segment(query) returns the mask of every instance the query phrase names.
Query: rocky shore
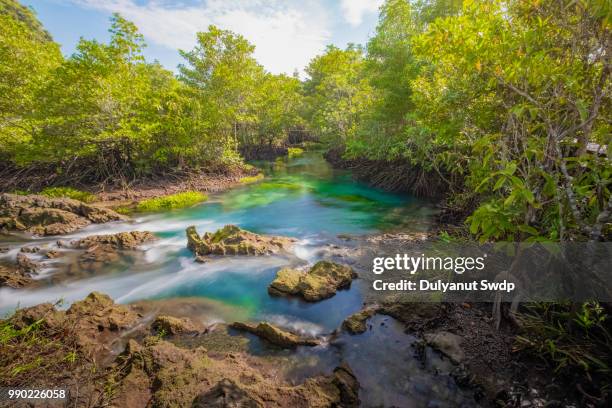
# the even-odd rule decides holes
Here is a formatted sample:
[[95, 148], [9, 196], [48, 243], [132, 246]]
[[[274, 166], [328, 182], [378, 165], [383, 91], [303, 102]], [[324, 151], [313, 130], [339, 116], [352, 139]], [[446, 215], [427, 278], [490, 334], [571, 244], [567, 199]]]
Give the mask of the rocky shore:
[[[160, 315], [150, 324], [130, 306], [116, 304], [106, 295], [94, 292], [83, 300], [72, 304], [68, 310], [62, 311], [47, 303], [20, 310], [0, 325], [19, 332], [0, 353], [1, 360], [7, 373], [29, 364], [40, 356], [27, 352], [32, 348], [31, 339], [22, 339], [23, 332], [35, 333], [40, 342], [35, 347], [44, 348], [47, 359], [32, 375], [0, 375], [4, 386], [32, 385], [39, 382], [47, 387], [69, 388], [71, 406], [88, 406], [91, 401], [104, 406], [123, 407], [166, 406], [229, 407], [233, 406], [264, 407], [358, 407], [359, 385], [349, 366], [341, 365], [328, 374], [310, 378], [300, 384], [292, 384], [276, 377], [274, 369], [266, 362], [245, 352], [210, 353], [203, 347], [190, 348], [179, 345], [180, 336], [206, 336], [206, 330], [197, 329], [197, 322]], [[253, 331], [265, 334], [266, 338], [293, 342], [295, 337], [269, 324], [260, 324]], [[58, 338], [59, 342], [49, 349], [44, 339]], [[74, 357], [68, 360], [59, 358], [66, 354]], [[300, 346], [308, 342], [296, 340]], [[93, 372], [97, 375], [84, 375]]]

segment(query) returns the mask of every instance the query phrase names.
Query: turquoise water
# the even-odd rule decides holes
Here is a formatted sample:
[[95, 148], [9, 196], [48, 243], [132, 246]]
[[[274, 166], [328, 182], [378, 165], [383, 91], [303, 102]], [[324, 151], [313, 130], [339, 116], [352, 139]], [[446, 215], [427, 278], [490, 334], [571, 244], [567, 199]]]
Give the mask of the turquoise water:
[[[279, 268], [286, 265], [303, 266], [321, 259], [332, 245], [348, 245], [337, 236], [360, 235], [393, 230], [422, 230], [427, 228], [432, 211], [428, 203], [414, 198], [387, 193], [353, 181], [349, 173], [332, 169], [319, 153], [307, 153], [303, 157], [256, 163], [265, 172], [265, 179], [210, 197], [208, 202], [190, 208], [149, 215], [136, 216], [132, 222], [93, 226], [61, 239], [66, 241], [93, 234], [135, 230], [152, 230], [160, 239], [120, 263], [97, 270], [84, 272], [76, 265], [65, 265], [67, 257], [48, 263], [40, 278], [40, 288], [18, 291], [0, 288], [0, 312], [9, 312], [16, 307], [63, 299], [66, 305], [85, 296], [93, 290], [107, 293], [119, 302], [126, 303], [144, 299], [159, 299], [181, 297], [202, 297], [222, 302], [235, 308], [241, 317], [246, 312], [250, 318], [299, 322], [315, 331], [326, 332], [337, 328], [344, 318], [361, 307], [362, 301], [359, 280], [349, 290], [341, 291], [331, 299], [316, 303], [306, 303], [293, 299], [270, 298], [266, 290]], [[194, 262], [193, 254], [186, 248], [185, 227], [195, 225], [200, 233], [216, 230], [226, 224], [234, 224], [256, 233], [289, 236], [299, 239], [294, 252], [286, 256], [218, 258], [204, 264]], [[37, 245], [54, 247], [56, 239], [37, 240]], [[17, 243], [5, 256], [14, 256], [17, 250]]]
[[[378, 316], [372, 319], [369, 331], [358, 336], [332, 334], [347, 316], [361, 309], [364, 282], [357, 279], [348, 290], [341, 290], [332, 298], [316, 303], [308, 303], [295, 299], [269, 297], [266, 289], [280, 267], [287, 266], [306, 266], [332, 254], [342, 261], [342, 252], [333, 252], [357, 244], [346, 237], [392, 231], [420, 231], [428, 227], [433, 211], [428, 203], [414, 198], [387, 193], [353, 181], [349, 173], [332, 170], [318, 153], [309, 153], [300, 158], [257, 164], [267, 174], [264, 180], [212, 196], [208, 202], [191, 208], [134, 217], [133, 221], [93, 226], [61, 239], [66, 241], [94, 234], [108, 234], [122, 231], [143, 230], [153, 231], [160, 239], [123, 258], [121, 262], [98, 269], [85, 271], [76, 264], [77, 253], [68, 252], [58, 260], [46, 261], [37, 287], [26, 290], [0, 289], [0, 314], [9, 314], [17, 307], [62, 300], [64, 308], [95, 290], [108, 294], [119, 303], [144, 302], [159, 310], [198, 319], [205, 323], [240, 320], [267, 320], [285, 328], [309, 335], [320, 335], [329, 340], [328, 345], [312, 348], [300, 348], [295, 352], [271, 349], [266, 343], [250, 336], [255, 347], [253, 352], [288, 356], [285, 375], [298, 383], [309, 376], [330, 372], [343, 361], [348, 362], [357, 375], [362, 387], [363, 406], [473, 406], [473, 399], [457, 387], [449, 376], [449, 363], [431, 350], [425, 366], [414, 358], [412, 346], [416, 338], [404, 333], [402, 326], [388, 317]], [[282, 256], [250, 257], [218, 257], [203, 264], [195, 262], [193, 254], [186, 248], [185, 228], [194, 224], [200, 233], [216, 230], [229, 223], [257, 233], [290, 236], [298, 240], [293, 252]], [[13, 241], [4, 258], [14, 258], [24, 242]], [[57, 238], [36, 239], [35, 245], [55, 249]], [[343, 259], [350, 264], [350, 256]]]

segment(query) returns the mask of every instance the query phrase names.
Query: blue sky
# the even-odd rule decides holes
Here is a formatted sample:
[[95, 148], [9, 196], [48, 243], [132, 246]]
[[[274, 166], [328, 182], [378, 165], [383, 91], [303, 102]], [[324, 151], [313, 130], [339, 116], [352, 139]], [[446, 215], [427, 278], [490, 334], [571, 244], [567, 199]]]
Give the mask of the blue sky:
[[374, 32], [377, 20], [377, 10], [382, 0], [176, 0], [22, 0], [24, 4], [32, 7], [44, 25], [56, 41], [62, 45], [63, 52], [68, 55], [72, 53], [80, 37], [94, 38], [105, 42], [108, 38], [109, 18], [113, 12], [118, 12], [136, 24], [144, 35], [148, 45], [145, 51], [146, 59], [159, 61], [169, 69], [174, 70], [181, 61], [177, 49], [191, 49], [195, 43], [195, 32], [205, 30], [210, 23], [240, 33], [256, 46], [255, 57], [269, 71], [275, 73], [291, 73], [296, 69], [301, 71], [311, 58], [321, 52], [328, 43], [343, 47], [350, 42], [364, 44]]

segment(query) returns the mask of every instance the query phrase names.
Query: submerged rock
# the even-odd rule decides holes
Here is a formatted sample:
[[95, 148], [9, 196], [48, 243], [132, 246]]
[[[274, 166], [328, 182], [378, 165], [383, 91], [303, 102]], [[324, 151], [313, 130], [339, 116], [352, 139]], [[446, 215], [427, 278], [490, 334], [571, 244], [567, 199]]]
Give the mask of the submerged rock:
[[33, 279], [26, 273], [15, 265], [0, 265], [0, 287], [5, 286], [12, 288], [20, 288], [28, 286], [33, 283]]
[[461, 346], [463, 339], [461, 336], [445, 331], [440, 331], [433, 333], [426, 333], [424, 337], [428, 344], [435, 348], [450, 358], [454, 362], [458, 364], [464, 360], [465, 356], [464, 350]]
[[67, 198], [51, 198], [39, 195], [29, 195], [25, 196], [3, 193], [0, 196], [0, 230], [8, 231], [24, 231], [39, 235], [57, 235], [71, 233], [92, 223], [101, 223], [126, 219], [126, 217], [106, 208], [99, 207], [76, 200]]
[[187, 318], [179, 318], [171, 316], [164, 315], [160, 315], [153, 321], [152, 328], [159, 333], [163, 332], [169, 335], [196, 334], [202, 330], [195, 325], [193, 321]]
[[135, 249], [144, 243], [155, 240], [156, 238], [151, 232], [145, 231], [134, 231], [130, 232], [124, 232], [106, 235], [95, 235], [84, 238], [74, 242], [75, 247], [81, 249], [87, 249], [101, 245], [107, 246], [113, 249]]
[[211, 255], [267, 255], [276, 253], [290, 249], [295, 240], [287, 237], [270, 237], [256, 234], [242, 229], [234, 225], [227, 225], [214, 233], [206, 233], [201, 236], [197, 233], [195, 226], [188, 227], [186, 231], [188, 246], [195, 254], [200, 256]]
[[340, 392], [340, 400], [342, 404], [341, 406], [346, 408], [357, 407], [360, 405], [359, 392], [360, 385], [356, 377], [353, 372], [347, 364], [343, 362], [343, 364], [335, 368], [332, 381], [338, 388]]
[[118, 262], [121, 258], [121, 251], [137, 249], [139, 245], [155, 240], [156, 238], [151, 232], [145, 231], [135, 231], [131, 232], [125, 232], [107, 235], [97, 235], [91, 236], [72, 242], [72, 246], [78, 249], [85, 249], [86, 251], [79, 258], [79, 266], [86, 269], [95, 269], [107, 264]]
[[298, 346], [314, 346], [319, 345], [319, 341], [311, 338], [304, 338], [290, 332], [281, 329], [267, 322], [261, 322], [257, 325], [248, 323], [236, 322], [231, 325], [232, 328], [251, 333], [273, 344], [283, 348], [294, 348]]
[[269, 286], [268, 291], [271, 295], [280, 296], [298, 295], [307, 301], [316, 301], [328, 298], [334, 296], [338, 289], [348, 287], [356, 276], [355, 272], [348, 266], [326, 261], [319, 261], [305, 273], [288, 268], [281, 269], [274, 280]]
[[430, 329], [437, 326], [440, 320], [444, 319], [445, 313], [445, 305], [439, 303], [429, 302], [412, 301], [399, 299], [395, 300], [391, 299], [384, 303], [380, 309], [380, 313], [388, 315], [403, 323], [408, 330], [413, 331], [422, 331], [426, 329]]
[[378, 308], [376, 307], [371, 307], [362, 310], [351, 315], [344, 320], [342, 326], [347, 331], [352, 334], [359, 334], [365, 332], [367, 328], [366, 325], [367, 320], [371, 317], [377, 312]]
[[25, 253], [36, 253], [40, 251], [40, 247], [34, 246], [25, 246], [21, 248], [20, 247], [20, 252]]
[[40, 265], [32, 260], [26, 255], [22, 253], [19, 253], [16, 258], [17, 268], [21, 271], [26, 274], [32, 274], [37, 272], [40, 267]]
[[32, 276], [36, 274], [40, 266], [38, 263], [32, 260], [24, 253], [20, 252], [17, 255], [15, 264], [6, 264], [0, 265], [0, 287], [5, 286], [13, 288], [22, 288], [30, 285], [34, 283]]

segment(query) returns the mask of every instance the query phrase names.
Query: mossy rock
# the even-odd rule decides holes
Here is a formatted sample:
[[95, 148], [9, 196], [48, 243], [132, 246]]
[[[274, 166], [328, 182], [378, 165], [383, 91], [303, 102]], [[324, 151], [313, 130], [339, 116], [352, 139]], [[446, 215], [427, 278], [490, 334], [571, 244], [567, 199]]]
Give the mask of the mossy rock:
[[268, 290], [271, 295], [280, 296], [297, 295], [301, 296], [304, 300], [314, 302], [334, 296], [337, 290], [348, 287], [356, 276], [355, 272], [348, 266], [327, 261], [319, 261], [305, 273], [287, 268], [281, 269], [274, 280], [270, 285]]
[[242, 229], [234, 225], [226, 225], [221, 229], [213, 233], [206, 233], [202, 236], [200, 236], [194, 226], [188, 227], [186, 231], [188, 246], [197, 256], [216, 255], [266, 255], [278, 253], [290, 249], [295, 240], [290, 238], [282, 237], [269, 237], [253, 233]]
[[350, 333], [353, 334], [357, 334], [364, 333], [367, 328], [366, 323], [369, 318], [373, 316], [377, 312], [377, 308], [366, 308], [347, 317], [343, 322], [342, 327]]
[[236, 322], [231, 325], [232, 328], [251, 333], [277, 346], [284, 348], [294, 348], [298, 346], [314, 346], [319, 345], [319, 341], [315, 339], [302, 337], [298, 335], [279, 328], [267, 322], [261, 322], [257, 325], [248, 323]]

